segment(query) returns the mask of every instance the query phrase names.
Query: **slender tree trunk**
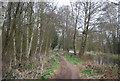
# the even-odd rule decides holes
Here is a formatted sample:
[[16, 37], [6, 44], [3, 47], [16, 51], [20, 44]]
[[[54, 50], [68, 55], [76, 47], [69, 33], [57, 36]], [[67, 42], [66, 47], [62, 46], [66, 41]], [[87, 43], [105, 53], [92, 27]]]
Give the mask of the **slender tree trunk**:
[[74, 32], [73, 43], [74, 55], [76, 55], [76, 28], [75, 26]]
[[10, 64], [9, 68], [11, 71], [12, 67], [12, 59], [10, 55]]
[[29, 40], [29, 28], [27, 26], [27, 31], [26, 36], [27, 34], [26, 46], [26, 57], [29, 57], [27, 56], [28, 52]]
[[65, 41], [64, 32], [64, 28], [62, 31], [62, 35], [63, 39], [62, 37], [63, 41], [62, 39], [63, 46], [63, 50], [65, 50]]
[[[77, 32], [77, 23], [78, 23], [78, 16], [79, 14], [77, 15], [77, 17], [76, 17], [76, 23], [75, 23], [75, 27], [74, 26], [73, 49], [74, 49], [74, 55], [76, 55], [76, 32]], [[79, 12], [78, 12], [79, 13]]]
[[23, 51], [22, 53], [23, 48], [22, 50], [23, 46], [23, 35], [21, 35], [21, 43], [20, 54], [20, 63], [22, 63], [22, 57]]
[[45, 40], [42, 39], [40, 47], [39, 56], [42, 51], [43, 41]]
[[17, 64], [16, 53], [16, 43], [15, 32], [14, 33], [13, 43], [14, 47], [14, 64], [16, 65]]
[[[40, 14], [40, 39], [42, 39], [38, 41], [40, 41], [40, 46], [38, 54], [39, 52], [39, 57], [41, 52], [42, 52], [43, 40], [44, 40], [43, 35], [44, 32], [43, 27], [43, 7], [41, 7]], [[40, 61], [40, 58], [39, 59]]]
[[34, 33], [34, 26], [33, 29], [30, 42], [28, 50], [28, 54], [26, 55], [28, 55], [28, 59], [30, 59], [30, 53], [32, 45]]
[[45, 50], [45, 56], [47, 56], [48, 44], [48, 40], [46, 39], [47, 40]]
[[106, 35], [107, 46], [110, 54], [111, 52], [112, 54], [112, 48], [109, 38], [110, 37]]
[[[38, 50], [40, 46], [40, 27], [39, 27], [38, 28], [38, 32], [37, 43], [35, 53], [37, 59], [38, 55], [38, 53], [37, 55], [38, 51]], [[38, 22], [38, 27], [39, 25], [39, 24]]]
[[44, 61], [41, 62], [43, 62], [41, 66], [41, 73], [40, 71], [41, 76], [43, 76], [44, 66]]

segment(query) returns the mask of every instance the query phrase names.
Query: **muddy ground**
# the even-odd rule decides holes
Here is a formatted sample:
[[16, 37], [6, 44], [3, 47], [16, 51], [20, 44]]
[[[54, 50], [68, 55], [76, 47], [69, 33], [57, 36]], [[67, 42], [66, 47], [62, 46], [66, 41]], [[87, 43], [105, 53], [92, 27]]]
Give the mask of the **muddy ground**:
[[56, 72], [52, 78], [53, 79], [80, 79], [79, 70], [75, 65], [71, 63], [65, 58], [63, 56], [57, 55], [58, 57], [60, 66], [58, 71]]

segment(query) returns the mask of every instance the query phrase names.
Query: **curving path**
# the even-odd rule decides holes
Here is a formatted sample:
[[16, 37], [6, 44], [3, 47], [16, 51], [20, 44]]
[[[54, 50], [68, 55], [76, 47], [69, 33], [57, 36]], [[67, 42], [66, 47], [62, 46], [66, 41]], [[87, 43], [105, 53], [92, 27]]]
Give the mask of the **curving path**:
[[78, 68], [73, 64], [71, 63], [65, 58], [63, 56], [57, 55], [59, 60], [60, 66], [59, 70], [57, 70], [59, 71], [55, 73], [53, 79], [80, 79], [79, 72]]

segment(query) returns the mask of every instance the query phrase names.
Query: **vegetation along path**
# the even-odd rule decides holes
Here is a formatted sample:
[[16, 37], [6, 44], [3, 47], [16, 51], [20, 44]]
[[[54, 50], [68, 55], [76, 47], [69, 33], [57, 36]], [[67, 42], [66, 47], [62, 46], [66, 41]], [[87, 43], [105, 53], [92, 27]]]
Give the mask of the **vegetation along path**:
[[59, 70], [55, 73], [53, 78], [56, 79], [80, 79], [78, 68], [73, 64], [71, 63], [65, 58], [63, 56], [57, 55], [59, 60], [60, 66]]

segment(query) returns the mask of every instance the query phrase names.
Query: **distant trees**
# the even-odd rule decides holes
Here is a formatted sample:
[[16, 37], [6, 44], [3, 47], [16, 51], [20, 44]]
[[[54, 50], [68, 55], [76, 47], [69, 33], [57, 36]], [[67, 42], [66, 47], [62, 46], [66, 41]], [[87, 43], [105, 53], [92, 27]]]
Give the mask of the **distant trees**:
[[59, 37], [59, 48], [63, 48], [63, 50], [68, 51], [69, 51], [71, 42], [71, 35], [70, 37], [71, 31], [71, 19], [70, 21], [71, 17], [70, 10], [69, 6], [63, 6], [59, 8], [58, 13], [58, 17], [59, 15], [58, 19], [58, 23]]
[[[104, 31], [105, 29], [105, 33], [107, 44], [108, 49], [109, 51], [107, 52], [113, 53], [115, 53], [113, 54], [117, 53], [118, 46], [117, 45], [118, 39], [117, 38], [118, 24], [118, 18], [117, 20], [118, 16], [117, 14], [118, 14], [117, 10], [118, 8], [116, 7], [118, 6], [112, 3], [107, 3], [105, 7], [103, 9], [104, 12], [102, 17], [104, 20], [103, 21], [107, 23], [103, 26], [105, 26], [104, 29], [105, 27]], [[107, 20], [104, 19], [105, 17], [106, 19]]]
[[[91, 34], [91, 36], [89, 36], [89, 41], [88, 39], [89, 47], [88, 45], [89, 49], [98, 51], [101, 52], [111, 53], [116, 54], [118, 49], [118, 43], [117, 45], [118, 41], [117, 33], [118, 29], [118, 21], [117, 16], [118, 18], [117, 12], [118, 14], [117, 9], [117, 5], [114, 4], [114, 3], [110, 3], [106, 2], [102, 4], [104, 4], [104, 6], [102, 6], [100, 10], [100, 14], [98, 18], [97, 17], [97, 22], [95, 23], [96, 29], [95, 27], [93, 31], [96, 31], [92, 33], [94, 34]], [[91, 48], [92, 45], [94, 45], [95, 43], [96, 47], [93, 46], [92, 49]]]
[[[72, 49], [74, 50], [74, 54], [76, 55], [76, 50], [79, 49], [79, 56], [82, 56], [85, 52], [85, 50], [90, 51], [94, 51], [112, 53], [117, 53], [118, 47], [117, 40], [118, 40], [116, 36], [118, 29], [118, 25], [117, 15], [117, 5], [111, 2], [92, 2], [89, 0], [87, 0], [83, 2], [79, 2], [79, 1], [74, 3], [72, 2], [71, 1], [70, 6], [63, 6], [59, 9], [57, 14], [59, 19], [58, 28], [59, 32], [61, 32], [62, 33], [58, 34], [58, 43], [59, 47], [65, 49], [63, 50]], [[107, 32], [110, 31], [111, 33], [111, 34]], [[111, 21], [109, 17], [113, 18], [111, 19]], [[110, 12], [113, 11], [112, 13]], [[105, 8], [106, 6], [106, 10]], [[67, 22], [67, 26], [66, 24]]]

